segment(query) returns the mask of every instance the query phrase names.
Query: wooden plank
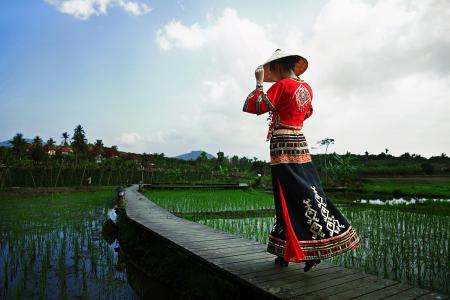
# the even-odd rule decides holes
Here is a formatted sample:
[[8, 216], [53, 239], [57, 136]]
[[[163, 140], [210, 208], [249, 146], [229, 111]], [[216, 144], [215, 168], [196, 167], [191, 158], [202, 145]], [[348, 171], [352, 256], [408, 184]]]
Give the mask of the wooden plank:
[[251, 264], [248, 264], [244, 266], [240, 266], [235, 264], [228, 265], [224, 265], [223, 268], [228, 271], [241, 276], [245, 274], [251, 273], [273, 269], [274, 267], [279, 268], [285, 268], [284, 267], [277, 265], [274, 264], [274, 260], [273, 258], [271, 259], [263, 259], [255, 262]]
[[[329, 282], [333, 283], [335, 280], [340, 279], [339, 284], [360, 278], [361, 274], [349, 269], [337, 267], [338, 268], [331, 268], [316, 270], [314, 275], [312, 269], [309, 273], [297, 272], [290, 277], [282, 279], [278, 279], [260, 284], [262, 287], [275, 293], [275, 295], [282, 298], [287, 297], [292, 297], [305, 294], [331, 286], [334, 284], [328, 284]], [[356, 277], [352, 275], [357, 275]]]
[[[372, 275], [341, 285], [326, 289], [329, 294], [329, 299], [343, 299], [341, 300], [357, 298], [372, 292], [381, 290], [388, 287], [397, 285], [397, 282], [390, 280], [379, 278], [375, 276]], [[320, 294], [323, 294], [324, 290], [320, 290]], [[343, 291], [342, 287], [346, 287]]]
[[233, 248], [224, 246], [223, 248], [211, 250], [207, 249], [200, 249], [196, 250], [195, 254], [212, 253], [221, 253], [234, 252], [243, 250], [244, 251], [249, 250], [262, 251], [266, 251], [266, 246], [258, 243], [248, 245], [244, 245], [240, 243], [237, 245], [238, 246]]
[[[266, 271], [252, 274], [249, 279], [256, 284], [261, 284], [267, 282], [272, 281], [279, 279], [284, 279], [288, 277], [293, 277], [297, 272], [304, 273], [303, 269], [304, 265], [302, 265], [297, 268], [294, 268], [290, 266], [280, 270], [285, 270], [284, 272], [277, 269], [271, 270]], [[319, 276], [320, 273], [317, 273], [318, 270], [332, 269], [336, 269], [337, 266], [329, 264], [321, 264], [314, 268], [314, 273], [309, 276], [315, 277], [313, 275]]]
[[228, 248], [216, 249], [208, 251], [197, 251], [196, 254], [203, 257], [203, 258], [212, 259], [217, 258], [230, 257], [237, 256], [243, 254], [262, 253], [266, 253], [266, 249], [246, 247], [245, 248], [237, 246], [239, 247], [235, 248]]
[[430, 292], [419, 288], [415, 288], [415, 287], [410, 289], [402, 291], [398, 293], [384, 298], [385, 299], [415, 299], [419, 297], [429, 293]]
[[249, 272], [243, 272], [235, 271], [236, 274], [242, 278], [254, 284], [259, 286], [263, 282], [268, 280], [264, 280], [266, 277], [269, 280], [274, 279], [270, 277], [273, 276], [280, 278], [284, 276], [288, 273], [299, 272], [303, 272], [303, 267], [299, 265], [294, 265], [286, 267], [279, 265], [274, 264], [273, 260], [267, 264], [263, 266], [257, 267], [257, 269], [253, 269]]
[[[341, 268], [337, 266], [333, 268], [320, 268], [317, 265], [317, 269], [312, 270], [307, 273], [302, 270], [293, 273], [289, 276], [284, 278], [275, 278], [272, 280], [261, 283], [259, 284], [266, 287], [273, 286], [281, 286], [285, 288], [289, 288], [298, 284], [298, 282], [305, 281], [311, 281], [316, 282], [329, 280], [341, 276], [354, 273], [353, 270]], [[320, 277], [320, 281], [316, 279]]]
[[[254, 241], [246, 240], [243, 241], [241, 238], [237, 237], [219, 240], [215, 242], [213, 241], [204, 241], [206, 240], [194, 241], [184, 240], [180, 237], [179, 236], [179, 241], [184, 245], [189, 246], [193, 249], [197, 248], [200, 249], [203, 241], [205, 244], [209, 244], [214, 243], [218, 245], [223, 245], [225, 248], [227, 244], [231, 246], [231, 245], [235, 245], [238, 244], [244, 246], [248, 245], [249, 246], [258, 244]], [[174, 237], [175, 240], [178, 237]]]
[[240, 240], [239, 238], [230, 236], [212, 235], [193, 233], [184, 233], [182, 234], [174, 233], [170, 231], [157, 231], [159, 234], [164, 236], [170, 239], [177, 240], [181, 242], [183, 241], [187, 241], [192, 243], [194, 242], [203, 243], [201, 242], [213, 241], [226, 240], [224, 241], [233, 240]]
[[392, 285], [379, 290], [374, 291], [358, 297], [358, 299], [363, 300], [382, 299], [399, 293], [413, 288], [412, 286], [400, 283], [397, 282], [395, 285]]
[[171, 240], [177, 241], [180, 245], [185, 246], [190, 246], [195, 247], [195, 245], [197, 245], [201, 247], [201, 245], [212, 245], [216, 244], [225, 245], [229, 243], [231, 244], [233, 243], [238, 244], [242, 241], [241, 240], [237, 238], [223, 237], [209, 237], [211, 238], [195, 237], [197, 236], [191, 237], [187, 236], [183, 237], [179, 236], [180, 237], [169, 237], [171, 236], [167, 237]]
[[256, 245], [252, 243], [247, 243], [243, 246], [240, 242], [238, 243], [224, 243], [204, 244], [188, 244], [180, 243], [180, 245], [187, 249], [191, 251], [206, 250], [222, 249], [225, 247], [232, 249], [233, 248], [245, 246], [250, 245]]
[[209, 261], [217, 265], [235, 264], [236, 263], [242, 265], [240, 264], [247, 263], [251, 263], [251, 261], [265, 259], [271, 258], [269, 253], [265, 252], [261, 252], [257, 253], [252, 253], [242, 254], [235, 256], [230, 256], [214, 258], [210, 258]]
[[313, 292], [333, 286], [337, 286], [345, 283], [350, 282], [361, 279], [364, 275], [360, 273], [355, 273], [342, 276], [338, 277], [331, 280], [327, 280], [323, 282], [315, 283], [317, 282], [311, 282], [307, 285], [303, 284], [301, 289], [297, 288], [289, 290], [281, 291], [283, 292], [277, 294], [278, 296], [283, 297], [292, 297], [292, 299], [303, 299], [304, 295]]

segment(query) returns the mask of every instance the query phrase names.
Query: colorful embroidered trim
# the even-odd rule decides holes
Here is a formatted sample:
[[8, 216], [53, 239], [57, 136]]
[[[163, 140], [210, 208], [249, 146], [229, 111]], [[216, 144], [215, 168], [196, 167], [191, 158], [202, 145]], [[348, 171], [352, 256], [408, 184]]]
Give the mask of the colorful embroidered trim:
[[309, 104], [311, 102], [311, 98], [309, 92], [304, 86], [305, 85], [301, 84], [300, 85], [295, 92], [293, 96], [293, 100], [296, 101], [297, 106], [300, 111], [304, 111], [308, 103]]
[[260, 94], [257, 99], [255, 105], [255, 110], [257, 115], [260, 115], [261, 113], [260, 104], [262, 100], [262, 94]]
[[270, 101], [266, 94], [263, 94], [263, 99], [265, 103], [268, 107], [270, 111], [274, 111], [275, 109], [275, 108]]
[[273, 131], [273, 135], [282, 134], [286, 134], [297, 135], [302, 134], [302, 133], [301, 129], [274, 129]]
[[257, 92], [262, 90], [262, 88], [258, 88], [258, 87], [250, 93], [247, 97], [243, 107], [243, 111], [246, 112], [248, 111], [248, 107], [249, 101]]
[[300, 130], [287, 131], [290, 129], [277, 129], [272, 132], [270, 143], [270, 148], [271, 164], [273, 165], [281, 163], [306, 163], [312, 161], [311, 157], [306, 140]]
[[[322, 259], [328, 258], [356, 248], [360, 243], [360, 239], [355, 230], [350, 226], [345, 232], [338, 236], [330, 238], [319, 240], [298, 241], [304, 255], [305, 255], [304, 259], [305, 261], [309, 260]], [[269, 234], [269, 241], [267, 247], [267, 251], [278, 256], [284, 257], [284, 253], [286, 248], [286, 241], [275, 237]]]

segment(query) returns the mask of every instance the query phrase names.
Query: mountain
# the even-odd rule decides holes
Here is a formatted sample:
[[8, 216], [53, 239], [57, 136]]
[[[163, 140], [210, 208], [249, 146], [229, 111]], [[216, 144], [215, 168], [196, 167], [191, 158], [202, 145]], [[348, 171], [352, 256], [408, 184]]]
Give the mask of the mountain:
[[[12, 147], [12, 144], [9, 142], [12, 140], [8, 140], [0, 142], [0, 147]], [[28, 138], [24, 138], [26, 142], [30, 144], [33, 143], [33, 139]]]
[[189, 153], [182, 154], [175, 157], [176, 158], [184, 160], [195, 160], [200, 156], [202, 152], [204, 152], [206, 153], [207, 158], [210, 159], [214, 158], [216, 157], [204, 151], [198, 150], [196, 151], [192, 151]]

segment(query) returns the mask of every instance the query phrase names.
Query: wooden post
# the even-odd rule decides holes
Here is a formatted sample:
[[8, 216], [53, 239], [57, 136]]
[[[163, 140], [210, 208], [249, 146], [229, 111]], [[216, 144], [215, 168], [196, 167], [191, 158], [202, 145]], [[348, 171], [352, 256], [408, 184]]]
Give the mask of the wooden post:
[[54, 187], [56, 187], [58, 182], [58, 178], [59, 179], [62, 168], [64, 161], [62, 158], [59, 170], [57, 176], [55, 180], [55, 184]]
[[81, 181], [80, 184], [80, 186], [84, 184], [83, 183], [86, 167], [86, 163], [83, 170]]
[[31, 167], [29, 171], [33, 182], [34, 187], [36, 188], [36, 185], [34, 177], [32, 173], [32, 170]]

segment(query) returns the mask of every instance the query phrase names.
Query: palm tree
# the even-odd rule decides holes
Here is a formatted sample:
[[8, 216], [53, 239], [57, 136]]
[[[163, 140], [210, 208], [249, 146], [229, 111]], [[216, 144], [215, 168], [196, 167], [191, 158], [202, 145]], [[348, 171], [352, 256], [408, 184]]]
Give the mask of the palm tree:
[[67, 140], [68, 141], [70, 136], [69, 135], [67, 132], [63, 132], [62, 135], [63, 142], [61, 143], [65, 146], [68, 146]]
[[97, 139], [94, 145], [96, 148], [101, 149], [105, 146], [104, 145], [102, 141], [103, 140]]
[[26, 149], [26, 145], [27, 145], [26, 141], [23, 137], [23, 134], [21, 133], [17, 133], [13, 138], [11, 141], [11, 143], [13, 146], [13, 152], [19, 159], [20, 160], [22, 156]]
[[71, 145], [72, 145], [75, 156], [76, 162], [78, 162], [78, 158], [83, 155], [86, 154], [87, 150], [87, 141], [83, 127], [81, 125], [77, 125], [75, 129], [74, 130], [74, 134], [72, 137], [72, 141]]
[[31, 150], [31, 155], [34, 161], [41, 161], [45, 159], [45, 152], [43, 148], [43, 143], [42, 139], [38, 136], [36, 136], [33, 140], [33, 146]]
[[49, 138], [46, 143], [46, 145], [47, 145], [52, 148], [55, 144], [56, 142], [51, 138]]
[[33, 146], [42, 147], [43, 143], [43, 140], [38, 136], [36, 136], [33, 140]]

